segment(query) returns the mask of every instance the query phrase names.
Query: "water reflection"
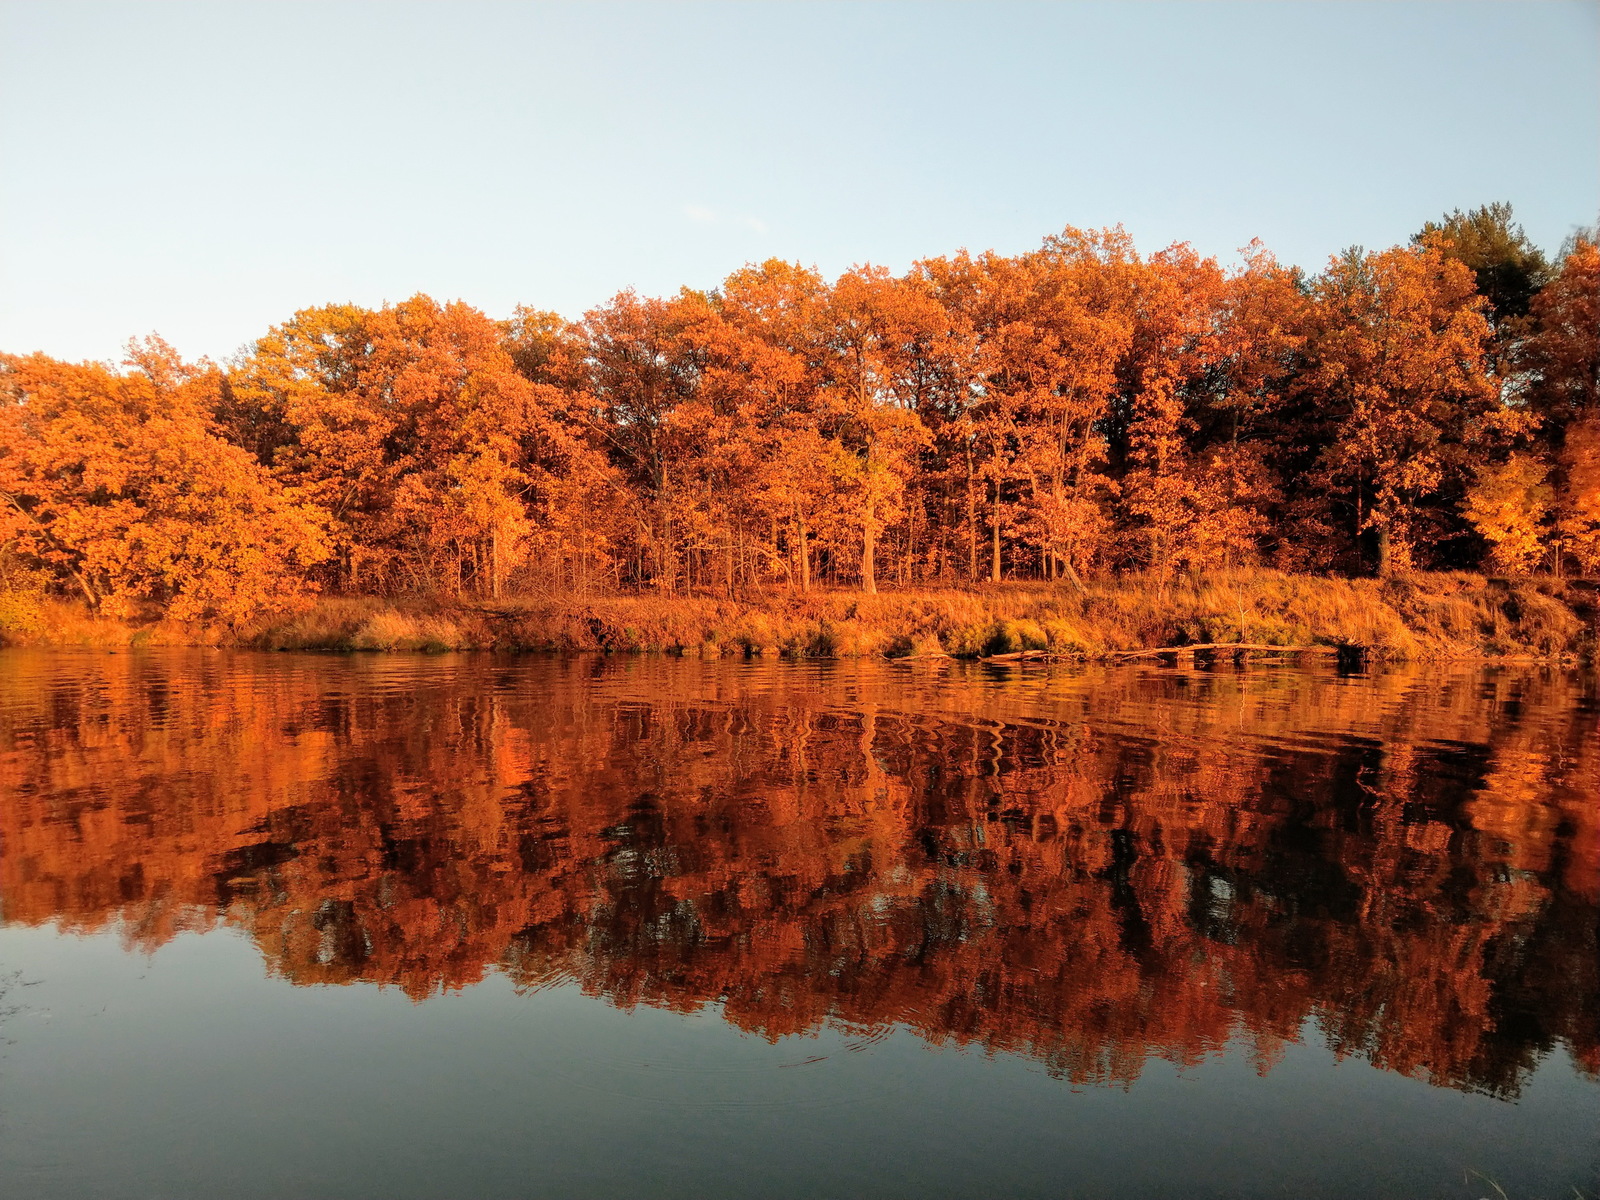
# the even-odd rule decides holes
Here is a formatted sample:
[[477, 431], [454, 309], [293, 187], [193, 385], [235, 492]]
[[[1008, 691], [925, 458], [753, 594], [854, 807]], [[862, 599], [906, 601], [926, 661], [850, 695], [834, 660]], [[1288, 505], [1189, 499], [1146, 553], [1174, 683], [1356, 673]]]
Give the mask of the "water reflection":
[[1391, 673], [1356, 679], [1291, 672], [753, 665], [652, 660], [331, 659], [190, 653], [123, 656], [8, 653], [0, 688], [0, 895], [5, 921], [88, 931], [115, 925], [142, 948], [219, 922], [247, 932], [273, 972], [299, 984], [381, 983], [420, 998], [502, 971], [528, 992], [569, 979], [612, 1003], [689, 1010], [716, 1003], [727, 1021], [771, 1038], [832, 1023], [868, 1040], [897, 1024], [929, 1040], [1028, 1054], [1073, 1082], [1130, 1084], [1151, 1056], [1190, 1064], [1241, 1038], [1265, 1072], [1311, 1021], [1336, 1050], [1439, 1085], [1512, 1097], [1544, 1054], [1564, 1043], [1584, 1071], [1599, 1072], [1600, 752], [1592, 684], [1543, 669]]

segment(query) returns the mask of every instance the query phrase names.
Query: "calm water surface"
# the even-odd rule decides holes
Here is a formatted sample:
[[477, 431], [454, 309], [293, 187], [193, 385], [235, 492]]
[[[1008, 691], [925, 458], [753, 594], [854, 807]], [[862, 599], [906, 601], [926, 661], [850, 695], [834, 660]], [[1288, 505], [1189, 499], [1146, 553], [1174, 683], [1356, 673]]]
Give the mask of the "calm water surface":
[[0, 1194], [21, 1197], [1448, 1197], [1600, 1195], [1600, 740], [1593, 680], [1539, 667], [1340, 675], [1279, 669], [1063, 668], [579, 659], [4, 652], [0, 672]]

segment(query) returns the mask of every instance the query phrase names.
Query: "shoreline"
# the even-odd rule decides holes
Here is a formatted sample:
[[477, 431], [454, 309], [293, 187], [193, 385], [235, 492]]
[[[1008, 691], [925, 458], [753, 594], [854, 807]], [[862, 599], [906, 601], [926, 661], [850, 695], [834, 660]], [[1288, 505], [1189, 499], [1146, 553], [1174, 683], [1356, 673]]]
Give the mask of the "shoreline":
[[1087, 582], [1081, 590], [1043, 583], [1008, 583], [967, 588], [775, 593], [750, 597], [619, 595], [461, 599], [414, 597], [317, 597], [295, 610], [232, 629], [162, 620], [122, 621], [96, 615], [77, 602], [0, 595], [0, 645], [106, 649], [186, 646], [346, 652], [457, 651], [660, 653], [680, 656], [827, 659], [1126, 662], [1148, 659], [1331, 657], [1354, 660], [1576, 662], [1594, 657], [1600, 620], [1600, 585], [1587, 580], [1503, 579], [1457, 572], [1349, 579], [1241, 570], [1159, 585], [1147, 577], [1125, 576]]

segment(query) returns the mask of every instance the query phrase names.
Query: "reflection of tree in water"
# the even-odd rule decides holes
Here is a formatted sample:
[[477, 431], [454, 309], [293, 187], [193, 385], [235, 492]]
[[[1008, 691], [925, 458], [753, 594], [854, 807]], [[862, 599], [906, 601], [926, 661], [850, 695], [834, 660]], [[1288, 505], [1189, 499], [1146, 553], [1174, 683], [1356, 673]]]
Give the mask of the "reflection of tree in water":
[[960, 669], [932, 681], [883, 668], [746, 672], [676, 663], [357, 664], [176, 656], [143, 659], [25, 659], [0, 690], [0, 882], [7, 920], [95, 928], [114, 921], [144, 946], [219, 919], [249, 931], [273, 970], [298, 983], [392, 982], [418, 998], [501, 969], [529, 990], [570, 979], [615, 1003], [691, 1009], [716, 1001], [729, 1021], [772, 1038], [830, 1023], [870, 1032], [897, 1023], [928, 1039], [1027, 1053], [1074, 1081], [1131, 1082], [1151, 1055], [1189, 1064], [1242, 1037], [1265, 1071], [1310, 1019], [1336, 1050], [1441, 1084], [1512, 1096], [1541, 1055], [1563, 1043], [1590, 1072], [1600, 1068], [1600, 986], [1595, 959], [1600, 872], [1593, 703], [1574, 677], [1532, 670], [1345, 680], [1299, 675], [1106, 671], [1001, 677]]

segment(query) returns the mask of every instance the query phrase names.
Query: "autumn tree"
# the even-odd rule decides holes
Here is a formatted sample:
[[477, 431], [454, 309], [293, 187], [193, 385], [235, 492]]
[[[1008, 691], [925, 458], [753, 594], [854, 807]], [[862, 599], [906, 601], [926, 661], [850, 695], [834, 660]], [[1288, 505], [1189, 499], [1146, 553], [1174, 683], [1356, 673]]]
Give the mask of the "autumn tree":
[[574, 406], [591, 438], [600, 445], [640, 502], [631, 514], [640, 577], [673, 592], [680, 582], [678, 455], [670, 418], [678, 406], [695, 396], [701, 371], [701, 357], [685, 331], [704, 306], [704, 299], [688, 293], [673, 300], [644, 299], [629, 290], [587, 314], [580, 324], [583, 357], [583, 389]]
[[1259, 558], [1269, 542], [1280, 560], [1288, 547], [1274, 536], [1286, 523], [1287, 481], [1297, 451], [1295, 423], [1286, 419], [1295, 381], [1303, 369], [1310, 305], [1300, 270], [1282, 265], [1257, 241], [1242, 249], [1242, 266], [1225, 277], [1218, 300], [1216, 335], [1210, 352], [1189, 384], [1188, 416], [1193, 424], [1192, 503], [1196, 518], [1190, 528], [1192, 566], [1247, 564]]
[[[269, 332], [233, 373], [223, 422], [237, 440], [256, 449], [280, 479], [312, 496], [332, 514], [342, 583], [498, 594], [509, 573], [528, 560], [540, 530], [552, 526], [551, 501], [564, 478], [601, 468], [563, 420], [568, 396], [552, 384], [532, 382], [519, 372], [496, 324], [464, 303], [440, 305], [424, 295], [377, 311], [341, 306], [308, 310]], [[608, 487], [603, 472], [596, 476], [597, 492]]]
[[1530, 407], [1554, 428], [1600, 413], [1600, 314], [1600, 247], [1592, 237], [1578, 237], [1551, 282], [1532, 300], [1529, 309], [1532, 326], [1522, 352], [1522, 365], [1534, 375], [1527, 394]]
[[[1568, 426], [1558, 460], [1560, 480], [1556, 493], [1556, 524], [1558, 551], [1570, 552], [1582, 573], [1600, 576], [1600, 417], [1590, 415]], [[1559, 556], [1555, 566], [1561, 571]]]
[[996, 490], [996, 513], [991, 525], [991, 579], [1000, 578], [1001, 519], [1000, 491], [1013, 485], [1024, 524], [1041, 553], [1046, 576], [1053, 579], [1059, 571], [1080, 587], [1080, 575], [1103, 554], [1111, 529], [1110, 498], [1117, 488], [1106, 473], [1108, 453], [1105, 430], [1117, 392], [1117, 368], [1133, 337], [1133, 314], [1124, 294], [1103, 276], [1126, 266], [1114, 247], [1071, 229], [1043, 251], [1009, 261], [990, 261], [982, 353], [987, 391], [995, 400], [984, 423], [996, 444], [988, 462]]
[[858, 539], [861, 586], [870, 594], [876, 592], [878, 543], [885, 528], [902, 515], [901, 502], [927, 434], [903, 385], [915, 377], [908, 367], [920, 325], [930, 317], [924, 291], [894, 279], [885, 269], [866, 267], [849, 271], [834, 284], [827, 313], [831, 368], [822, 398], [835, 451], [840, 494], [847, 507], [840, 520]]
[[92, 363], [68, 364], [42, 356], [0, 357], [0, 538], [68, 582], [93, 608], [112, 616], [132, 616], [151, 604], [175, 619], [241, 622], [263, 611], [280, 610], [310, 589], [305, 575], [327, 556], [326, 512], [274, 479], [249, 452], [219, 437], [210, 417], [222, 388], [222, 375], [211, 363], [184, 364], [170, 347], [154, 338], [131, 346], [125, 372]]
[[1547, 482], [1548, 467], [1534, 455], [1514, 453], [1502, 464], [1479, 466], [1474, 473], [1474, 482], [1468, 489], [1462, 512], [1490, 547], [1490, 564], [1502, 572], [1517, 573], [1528, 571], [1541, 557], [1546, 533], [1545, 522], [1551, 508], [1552, 492]]
[[581, 377], [582, 341], [580, 331], [557, 313], [518, 305], [510, 318], [500, 323], [501, 345], [508, 354], [515, 369], [530, 382], [571, 389], [580, 385]]
[[1201, 382], [1222, 353], [1220, 316], [1223, 309], [1225, 277], [1216, 259], [1201, 258], [1190, 246], [1178, 244], [1154, 255], [1134, 277], [1134, 341], [1120, 368], [1126, 418], [1126, 471], [1123, 500], [1137, 561], [1155, 569], [1161, 579], [1174, 567], [1212, 565], [1204, 551], [1236, 541], [1237, 533], [1211, 518], [1225, 508], [1230, 490], [1217, 487], [1211, 468], [1191, 453]]
[[938, 308], [940, 321], [922, 348], [920, 364], [923, 385], [913, 394], [916, 411], [931, 440], [922, 470], [923, 496], [930, 528], [930, 564], [939, 574], [956, 569], [968, 580], [980, 579], [979, 544], [982, 539], [980, 492], [988, 438], [982, 432], [996, 405], [985, 380], [990, 278], [996, 255], [975, 258], [963, 251], [955, 256], [919, 260], [907, 275], [908, 282], [924, 290]]
[[836, 446], [825, 437], [822, 396], [829, 358], [826, 339], [831, 288], [816, 270], [775, 259], [732, 273], [716, 296], [720, 335], [708, 363], [704, 382], [709, 404], [729, 415], [726, 476], [730, 494], [746, 501], [741, 513], [751, 543], [774, 571], [803, 593], [812, 587], [814, 540], [838, 505], [839, 466]]
[[1527, 421], [1501, 405], [1485, 359], [1489, 330], [1471, 272], [1432, 244], [1370, 253], [1355, 249], [1335, 258], [1312, 286], [1313, 308], [1305, 374], [1300, 381], [1323, 429], [1324, 446], [1304, 480], [1347, 514], [1349, 535], [1358, 541], [1370, 532], [1376, 545], [1376, 567], [1379, 575], [1414, 564], [1418, 552], [1442, 538], [1440, 500], [1460, 491], [1474, 447], [1523, 431]]

